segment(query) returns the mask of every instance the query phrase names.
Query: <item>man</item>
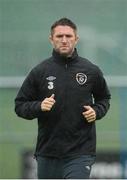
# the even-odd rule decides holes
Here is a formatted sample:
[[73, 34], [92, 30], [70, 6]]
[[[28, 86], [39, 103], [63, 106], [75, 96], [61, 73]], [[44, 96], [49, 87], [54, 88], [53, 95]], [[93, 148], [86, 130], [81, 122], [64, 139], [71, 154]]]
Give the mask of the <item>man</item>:
[[77, 28], [75, 24], [70, 20], [66, 18], [62, 18], [54, 23], [51, 27], [51, 31], [50, 40], [53, 46], [53, 52], [51, 57], [45, 60], [35, 67], [34, 67], [26, 78], [15, 100], [15, 110], [18, 116], [27, 119], [31, 119], [38, 118], [38, 136], [35, 156], [37, 160], [38, 178], [45, 179], [45, 178], [52, 179], [58, 178], [60, 179], [64, 178], [79, 179], [88, 179], [91, 171], [91, 167], [95, 160], [96, 148], [96, 140], [95, 121], [102, 118], [107, 113], [109, 106], [110, 94], [104, 78], [100, 69], [88, 60], [79, 56], [75, 47], [78, 41]]

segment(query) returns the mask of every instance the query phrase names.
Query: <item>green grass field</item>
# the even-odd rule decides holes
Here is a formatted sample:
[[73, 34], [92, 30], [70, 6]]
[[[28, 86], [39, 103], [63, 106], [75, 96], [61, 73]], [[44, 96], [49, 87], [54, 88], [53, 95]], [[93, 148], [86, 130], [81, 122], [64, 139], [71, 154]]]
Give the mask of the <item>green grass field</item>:
[[[24, 150], [29, 149], [34, 149], [36, 144], [37, 128], [37, 126], [36, 119], [31, 121], [27, 121], [16, 116], [15, 112], [14, 111], [14, 99], [16, 95], [18, 90], [16, 89], [0, 89], [0, 178], [21, 178], [21, 156]], [[118, 90], [114, 88], [112, 89], [111, 90], [112, 96], [111, 107], [109, 112], [106, 117], [96, 123], [97, 127], [97, 151], [108, 150], [118, 150], [119, 152], [120, 146], [120, 135], [119, 114], [119, 105]]]

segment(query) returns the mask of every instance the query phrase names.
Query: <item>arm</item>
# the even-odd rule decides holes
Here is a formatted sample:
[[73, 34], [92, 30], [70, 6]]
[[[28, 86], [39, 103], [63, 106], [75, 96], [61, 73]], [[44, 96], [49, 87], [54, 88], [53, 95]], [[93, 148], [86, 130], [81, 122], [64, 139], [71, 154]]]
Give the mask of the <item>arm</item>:
[[41, 102], [38, 97], [38, 88], [36, 79], [34, 74], [33, 71], [31, 71], [28, 76], [27, 76], [20, 89], [18, 93], [16, 98], [15, 99], [15, 111], [18, 116], [27, 119], [33, 119], [38, 117], [42, 111], [41, 110]]
[[15, 99], [15, 111], [18, 116], [27, 119], [32, 119], [36, 118], [41, 114], [44, 112], [47, 112], [51, 110], [53, 105], [54, 105], [55, 101], [54, 96], [56, 95], [52, 94], [50, 97], [46, 97], [43, 101], [39, 100], [38, 95], [39, 91], [38, 88], [38, 84], [35, 76], [33, 71], [32, 70], [25, 80], [22, 85], [20, 89], [16, 98]]
[[99, 70], [96, 77], [93, 88], [93, 92], [94, 104], [93, 103], [92, 107], [96, 113], [96, 118], [97, 120], [100, 119], [105, 116], [110, 106], [110, 100], [111, 96], [109, 90], [107, 86], [107, 84], [105, 80], [101, 71]]
[[99, 69], [99, 72], [98, 72], [96, 77], [95, 80], [93, 88], [93, 97], [94, 101], [93, 105], [89, 106], [84, 106], [84, 112], [82, 113], [84, 117], [87, 121], [89, 123], [101, 118], [104, 117], [108, 110], [110, 106], [110, 102], [109, 104], [110, 98], [110, 93], [107, 86], [106, 82], [101, 71]]

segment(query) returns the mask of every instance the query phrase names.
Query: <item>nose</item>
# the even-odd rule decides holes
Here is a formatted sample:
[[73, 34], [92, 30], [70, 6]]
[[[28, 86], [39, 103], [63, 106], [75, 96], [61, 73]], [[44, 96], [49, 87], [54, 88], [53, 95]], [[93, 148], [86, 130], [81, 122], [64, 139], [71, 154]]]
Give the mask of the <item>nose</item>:
[[62, 38], [62, 42], [65, 43], [67, 42], [67, 40], [66, 36], [63, 36]]

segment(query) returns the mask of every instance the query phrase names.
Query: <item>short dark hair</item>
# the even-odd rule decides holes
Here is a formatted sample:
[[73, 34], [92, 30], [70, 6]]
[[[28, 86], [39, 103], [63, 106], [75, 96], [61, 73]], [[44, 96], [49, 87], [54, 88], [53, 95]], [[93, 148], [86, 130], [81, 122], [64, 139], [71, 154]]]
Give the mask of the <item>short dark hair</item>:
[[76, 24], [69, 19], [65, 17], [63, 18], [62, 18], [58, 20], [54, 23], [52, 24], [51, 29], [51, 34], [53, 34], [53, 32], [54, 28], [60, 25], [65, 26], [69, 26], [75, 31], [77, 31], [77, 27]]

